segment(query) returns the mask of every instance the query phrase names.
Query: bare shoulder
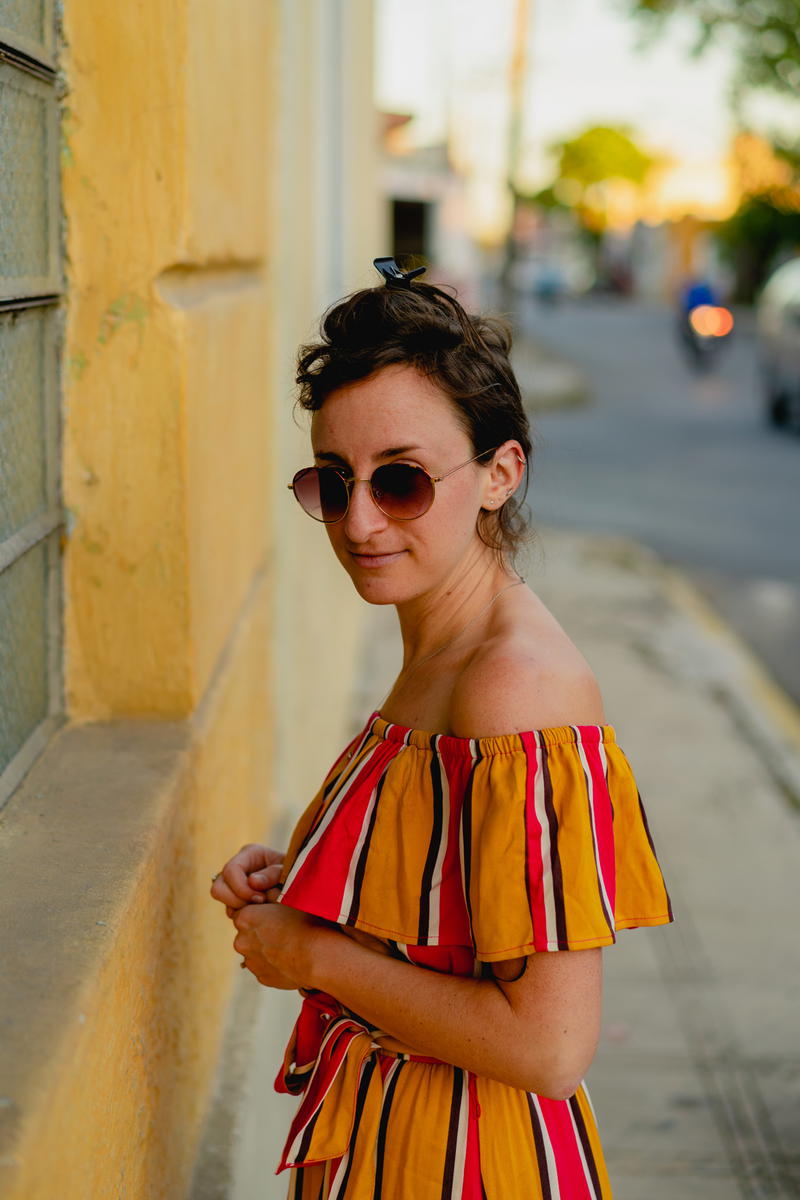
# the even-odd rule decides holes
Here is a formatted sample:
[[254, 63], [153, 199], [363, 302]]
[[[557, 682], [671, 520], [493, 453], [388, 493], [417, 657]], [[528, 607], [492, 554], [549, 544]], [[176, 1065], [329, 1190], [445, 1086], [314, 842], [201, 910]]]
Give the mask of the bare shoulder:
[[529, 623], [497, 630], [467, 661], [454, 682], [450, 705], [450, 728], [456, 736], [478, 738], [566, 725], [606, 723], [601, 693], [595, 676], [586, 660], [553, 618], [538, 625], [538, 637]]

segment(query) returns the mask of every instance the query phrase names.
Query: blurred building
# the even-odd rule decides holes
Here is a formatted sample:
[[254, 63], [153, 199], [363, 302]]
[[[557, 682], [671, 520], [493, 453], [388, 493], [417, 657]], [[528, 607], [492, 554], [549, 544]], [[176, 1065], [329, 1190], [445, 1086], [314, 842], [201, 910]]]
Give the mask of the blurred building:
[[478, 303], [481, 264], [477, 245], [470, 233], [468, 183], [465, 177], [452, 163], [449, 146], [444, 142], [419, 147], [407, 133], [411, 118], [403, 114], [383, 113], [384, 130], [380, 178], [389, 227], [389, 244], [394, 255], [406, 263], [416, 260], [429, 266], [428, 280], [455, 286], [461, 300], [468, 305]]
[[[0, 795], [0, 901], [5, 939], [1, 997], [4, 1066], [0, 1118], [0, 1192], [6, 1200], [184, 1196], [205, 1143], [202, 1134], [223, 1059], [225, 1027], [271, 1029], [273, 996], [238, 969], [231, 924], [208, 896], [211, 875], [244, 841], [280, 843], [346, 735], [343, 720], [357, 667], [359, 607], [328, 549], [324, 531], [301, 514], [284, 486], [307, 457], [306, 436], [292, 420], [292, 357], [326, 303], [372, 278], [371, 258], [385, 247], [376, 183], [376, 123], [371, 94], [372, 40], [370, 0], [167, 1], [104, 6], [80, 0], [18, 0], [0, 7]], [[275, 1165], [262, 1148], [270, 1111], [248, 1132], [235, 1132], [252, 1068], [237, 1061], [241, 1087], [227, 1092], [230, 1141], [269, 1178]]]

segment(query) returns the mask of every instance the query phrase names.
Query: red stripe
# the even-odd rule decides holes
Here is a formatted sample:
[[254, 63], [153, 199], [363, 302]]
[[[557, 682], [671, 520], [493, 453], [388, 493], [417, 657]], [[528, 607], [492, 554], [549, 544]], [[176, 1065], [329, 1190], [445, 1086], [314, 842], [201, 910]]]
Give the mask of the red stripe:
[[461, 1200], [483, 1200], [484, 1194], [481, 1175], [479, 1138], [479, 1125], [480, 1107], [478, 1099], [476, 1078], [471, 1072], [468, 1076], [469, 1083], [468, 1106], [468, 1126], [463, 1186], [460, 1196]]
[[471, 941], [468, 914], [464, 901], [460, 849], [460, 828], [463, 800], [472, 770], [471, 755], [449, 738], [441, 738], [439, 743], [442, 768], [449, 787], [449, 819], [446, 833], [447, 843], [442, 872], [442, 882], [440, 898], [440, 945], [445, 946], [471, 946]]
[[539, 766], [538, 747], [533, 733], [524, 732], [519, 735], [525, 751], [527, 765], [525, 789], [526, 865], [526, 882], [533, 926], [533, 940], [536, 951], [547, 951], [548, 938], [547, 918], [542, 885], [543, 860], [542, 855], [542, 828], [535, 810], [535, 790]]
[[540, 1107], [549, 1138], [554, 1150], [558, 1181], [561, 1197], [565, 1200], [595, 1200], [588, 1185], [579, 1146], [567, 1101], [538, 1097]]
[[297, 874], [282, 890], [281, 903], [335, 922], [339, 917], [345, 888], [351, 867], [353, 850], [364, 822], [373, 789], [396, 751], [391, 743], [379, 743], [361, 768], [347, 784], [341, 795], [332, 802], [336, 808], [327, 827], [307, 855]]

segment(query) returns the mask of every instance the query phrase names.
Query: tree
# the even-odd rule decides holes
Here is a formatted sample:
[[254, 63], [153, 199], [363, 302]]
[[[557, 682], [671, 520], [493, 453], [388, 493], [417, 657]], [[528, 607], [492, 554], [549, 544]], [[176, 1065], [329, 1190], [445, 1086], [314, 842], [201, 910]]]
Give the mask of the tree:
[[573, 208], [583, 230], [595, 240], [600, 238], [608, 222], [608, 191], [614, 181], [622, 181], [637, 189], [643, 186], [656, 160], [634, 142], [627, 127], [593, 126], [573, 138], [552, 145], [549, 150], [556, 156], [557, 170], [553, 183], [544, 193], [556, 201]]
[[701, 53], [710, 42], [732, 33], [738, 50], [740, 83], [751, 88], [767, 88], [796, 95], [800, 92], [800, 0], [662, 0], [625, 0], [632, 12], [655, 33], [661, 28], [665, 20], [674, 14], [685, 13], [693, 17], [697, 25], [696, 53]]
[[789, 197], [779, 198], [769, 194], [746, 196], [736, 212], [718, 227], [716, 234], [725, 256], [734, 270], [734, 299], [744, 302], [751, 302], [773, 269], [781, 260], [800, 248], [800, 204], [793, 203]]
[[593, 185], [613, 179], [624, 179], [638, 186], [643, 184], [654, 162], [653, 158], [635, 144], [628, 129], [621, 127], [594, 126], [573, 138], [550, 147], [557, 155], [559, 180], [574, 180], [584, 194]]

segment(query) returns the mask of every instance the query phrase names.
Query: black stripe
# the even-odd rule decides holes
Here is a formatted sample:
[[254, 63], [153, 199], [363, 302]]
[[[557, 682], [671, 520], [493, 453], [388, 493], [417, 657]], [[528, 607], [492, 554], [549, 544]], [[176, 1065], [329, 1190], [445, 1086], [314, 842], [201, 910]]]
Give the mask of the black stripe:
[[378, 805], [385, 778], [384, 774], [379, 780], [375, 790], [375, 797], [366, 835], [355, 870], [353, 889], [353, 897], [347, 919], [347, 923], [354, 923], [357, 917], [360, 906], [360, 898], [373, 832], [378, 810]]
[[429, 944], [430, 930], [430, 893], [435, 865], [439, 854], [443, 831], [443, 796], [441, 778], [441, 764], [436, 748], [436, 734], [431, 740], [431, 760], [430, 769], [433, 805], [432, 828], [425, 865], [420, 886], [419, 922], [418, 931], [418, 944], [425, 946]]
[[480, 755], [477, 756], [465, 788], [461, 816], [461, 827], [463, 847], [463, 875], [464, 897], [469, 922], [470, 938], [474, 950], [475, 946], [472, 909], [470, 895], [471, 873], [472, 817], [472, 795], [475, 770], [480, 760]]
[[544, 1138], [540, 1124], [539, 1117], [531, 1095], [526, 1093], [536, 1154], [543, 1200], [552, 1200], [552, 1196], [547, 1159], [544, 1142]]
[[566, 917], [564, 898], [563, 880], [558, 849], [558, 821], [553, 802], [552, 785], [548, 763], [548, 750], [542, 746], [541, 767], [543, 774], [544, 798], [550, 837], [550, 854], [556, 921], [556, 933], [559, 949], [568, 949]]
[[454, 1200], [455, 1195], [453, 1191], [455, 1164], [458, 1142], [458, 1134], [464, 1085], [464, 1072], [461, 1068], [453, 1067], [453, 1095], [451, 1106], [441, 1196], [442, 1200]]
[[350, 1138], [347, 1163], [344, 1176], [339, 1187], [339, 1194], [345, 1197], [347, 1193], [347, 1185], [353, 1162], [355, 1145], [369, 1087], [372, 1077], [377, 1065], [377, 1058], [371, 1055], [367, 1060], [359, 1084], [357, 1094], [353, 1124]]
[[593, 1184], [596, 1200], [602, 1200], [603, 1193], [586, 1126], [577, 1096], [573, 1095], [568, 1101], [577, 1127], [586, 1162]]
[[[385, 1149], [387, 1137], [387, 1130], [391, 1108], [397, 1083], [404, 1064], [399, 1060], [383, 1099], [382, 1110], [376, 1142], [376, 1155], [375, 1178], [373, 1200], [380, 1200], [383, 1178]], [[394, 1200], [391, 1196], [388, 1200]]]
[[322, 1106], [320, 1105], [309, 1120], [304, 1128], [297, 1154], [293, 1156], [295, 1160], [302, 1162], [305, 1158], [308, 1152], [314, 1131]]
[[291, 1172], [292, 1182], [290, 1193], [287, 1200], [302, 1200], [304, 1174], [301, 1168], [293, 1168]]
[[673, 920], [673, 912], [670, 898], [664, 883], [663, 877], [656, 853], [644, 807], [641, 796], [637, 787], [637, 799], [641, 818], [651, 852], [661, 875], [670, 921]]
[[346, 758], [341, 770], [326, 785], [322, 793], [317, 811], [307, 832], [297, 849], [293, 862], [300, 856], [316, 833], [323, 819], [340, 792], [360, 765], [360, 755], [368, 735], [365, 734], [360, 740], [360, 744], [350, 760]]

